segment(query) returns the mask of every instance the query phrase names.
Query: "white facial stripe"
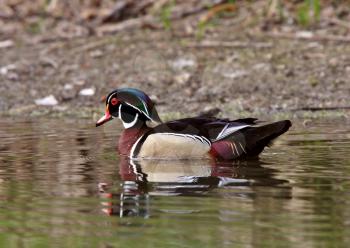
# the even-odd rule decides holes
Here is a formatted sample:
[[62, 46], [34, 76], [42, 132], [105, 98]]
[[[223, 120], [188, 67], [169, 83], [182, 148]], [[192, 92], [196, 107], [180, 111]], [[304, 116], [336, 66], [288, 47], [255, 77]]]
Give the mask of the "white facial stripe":
[[[154, 122], [154, 120], [150, 117], [148, 113], [146, 113], [143, 111], [137, 108], [131, 104], [130, 104], [126, 102], [122, 102], [124, 103], [138, 111], [141, 112], [152, 121]], [[146, 110], [148, 109], [146, 108], [145, 108]]]
[[108, 99], [107, 100], [107, 105], [111, 99], [116, 93], [115, 93], [111, 95], [110, 95]]
[[144, 112], [142, 111], [133, 105], [129, 103], [125, 102], [122, 102], [129, 106], [140, 112]]
[[149, 116], [148, 109], [144, 101], [142, 101], [144, 108], [147, 112], [147, 116]]
[[136, 123], [138, 120], [138, 114], [137, 112], [133, 121], [128, 123], [126, 122], [121, 118], [121, 119], [123, 123], [124, 128], [128, 129], [129, 128], [133, 127]]

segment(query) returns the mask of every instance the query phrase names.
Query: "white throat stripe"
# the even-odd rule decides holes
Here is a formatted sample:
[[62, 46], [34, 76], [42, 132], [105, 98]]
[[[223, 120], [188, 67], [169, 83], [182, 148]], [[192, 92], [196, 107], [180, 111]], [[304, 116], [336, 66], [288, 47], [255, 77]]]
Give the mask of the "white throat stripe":
[[121, 119], [123, 123], [124, 128], [128, 129], [129, 128], [133, 127], [136, 123], [138, 120], [138, 114], [137, 112], [133, 121], [128, 123], [126, 122], [121, 118]]

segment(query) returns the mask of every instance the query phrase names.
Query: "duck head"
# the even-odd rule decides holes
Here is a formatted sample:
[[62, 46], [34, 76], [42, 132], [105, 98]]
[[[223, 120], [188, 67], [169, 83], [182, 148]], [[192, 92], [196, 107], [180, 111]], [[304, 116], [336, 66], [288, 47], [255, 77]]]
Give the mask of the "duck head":
[[138, 124], [144, 124], [148, 121], [160, 123], [161, 121], [153, 103], [149, 96], [148, 96], [143, 92], [137, 89], [129, 88], [120, 88], [122, 89], [117, 89], [108, 94], [106, 98], [106, 104], [105, 115], [97, 121], [96, 126], [99, 126], [115, 118], [119, 118], [123, 122], [123, 126], [127, 129], [135, 126]]

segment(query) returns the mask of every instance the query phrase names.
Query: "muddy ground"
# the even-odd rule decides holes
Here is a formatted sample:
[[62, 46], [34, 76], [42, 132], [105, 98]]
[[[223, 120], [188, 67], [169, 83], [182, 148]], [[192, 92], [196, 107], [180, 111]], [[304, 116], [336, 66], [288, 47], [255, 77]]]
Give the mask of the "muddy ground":
[[[317, 30], [303, 27], [285, 26], [266, 30], [259, 24], [242, 22], [242, 17], [237, 17], [219, 20], [214, 25], [207, 28], [204, 34], [189, 31], [181, 32], [182, 26], [176, 27], [177, 23], [172, 24], [171, 30], [140, 28], [100, 36], [96, 35], [88, 35], [66, 38], [38, 39], [38, 34], [13, 35], [1, 34], [1, 41], [9, 40], [14, 43], [0, 47], [0, 110], [2, 116], [71, 116], [95, 118], [103, 111], [103, 96], [113, 89], [120, 87], [134, 87], [146, 91], [157, 104], [158, 111], [164, 115], [193, 115], [203, 112], [221, 110], [219, 116], [238, 116], [275, 114], [290, 115], [304, 115], [310, 111], [314, 113], [339, 116], [349, 118], [350, 74], [350, 41], [343, 27], [331, 26], [318, 27]], [[57, 101], [49, 102], [54, 106], [41, 106], [38, 100], [51, 95]], [[339, 39], [334, 34], [334, 29], [345, 39]]]

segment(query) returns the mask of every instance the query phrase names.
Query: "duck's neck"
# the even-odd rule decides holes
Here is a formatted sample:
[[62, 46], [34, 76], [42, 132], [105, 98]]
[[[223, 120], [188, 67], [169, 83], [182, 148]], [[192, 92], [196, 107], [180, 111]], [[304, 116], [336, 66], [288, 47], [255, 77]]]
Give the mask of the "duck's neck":
[[146, 133], [150, 129], [144, 122], [140, 122], [133, 126], [124, 130], [121, 134], [118, 144], [118, 150], [121, 155], [129, 155], [132, 148], [132, 147], [138, 139]]

